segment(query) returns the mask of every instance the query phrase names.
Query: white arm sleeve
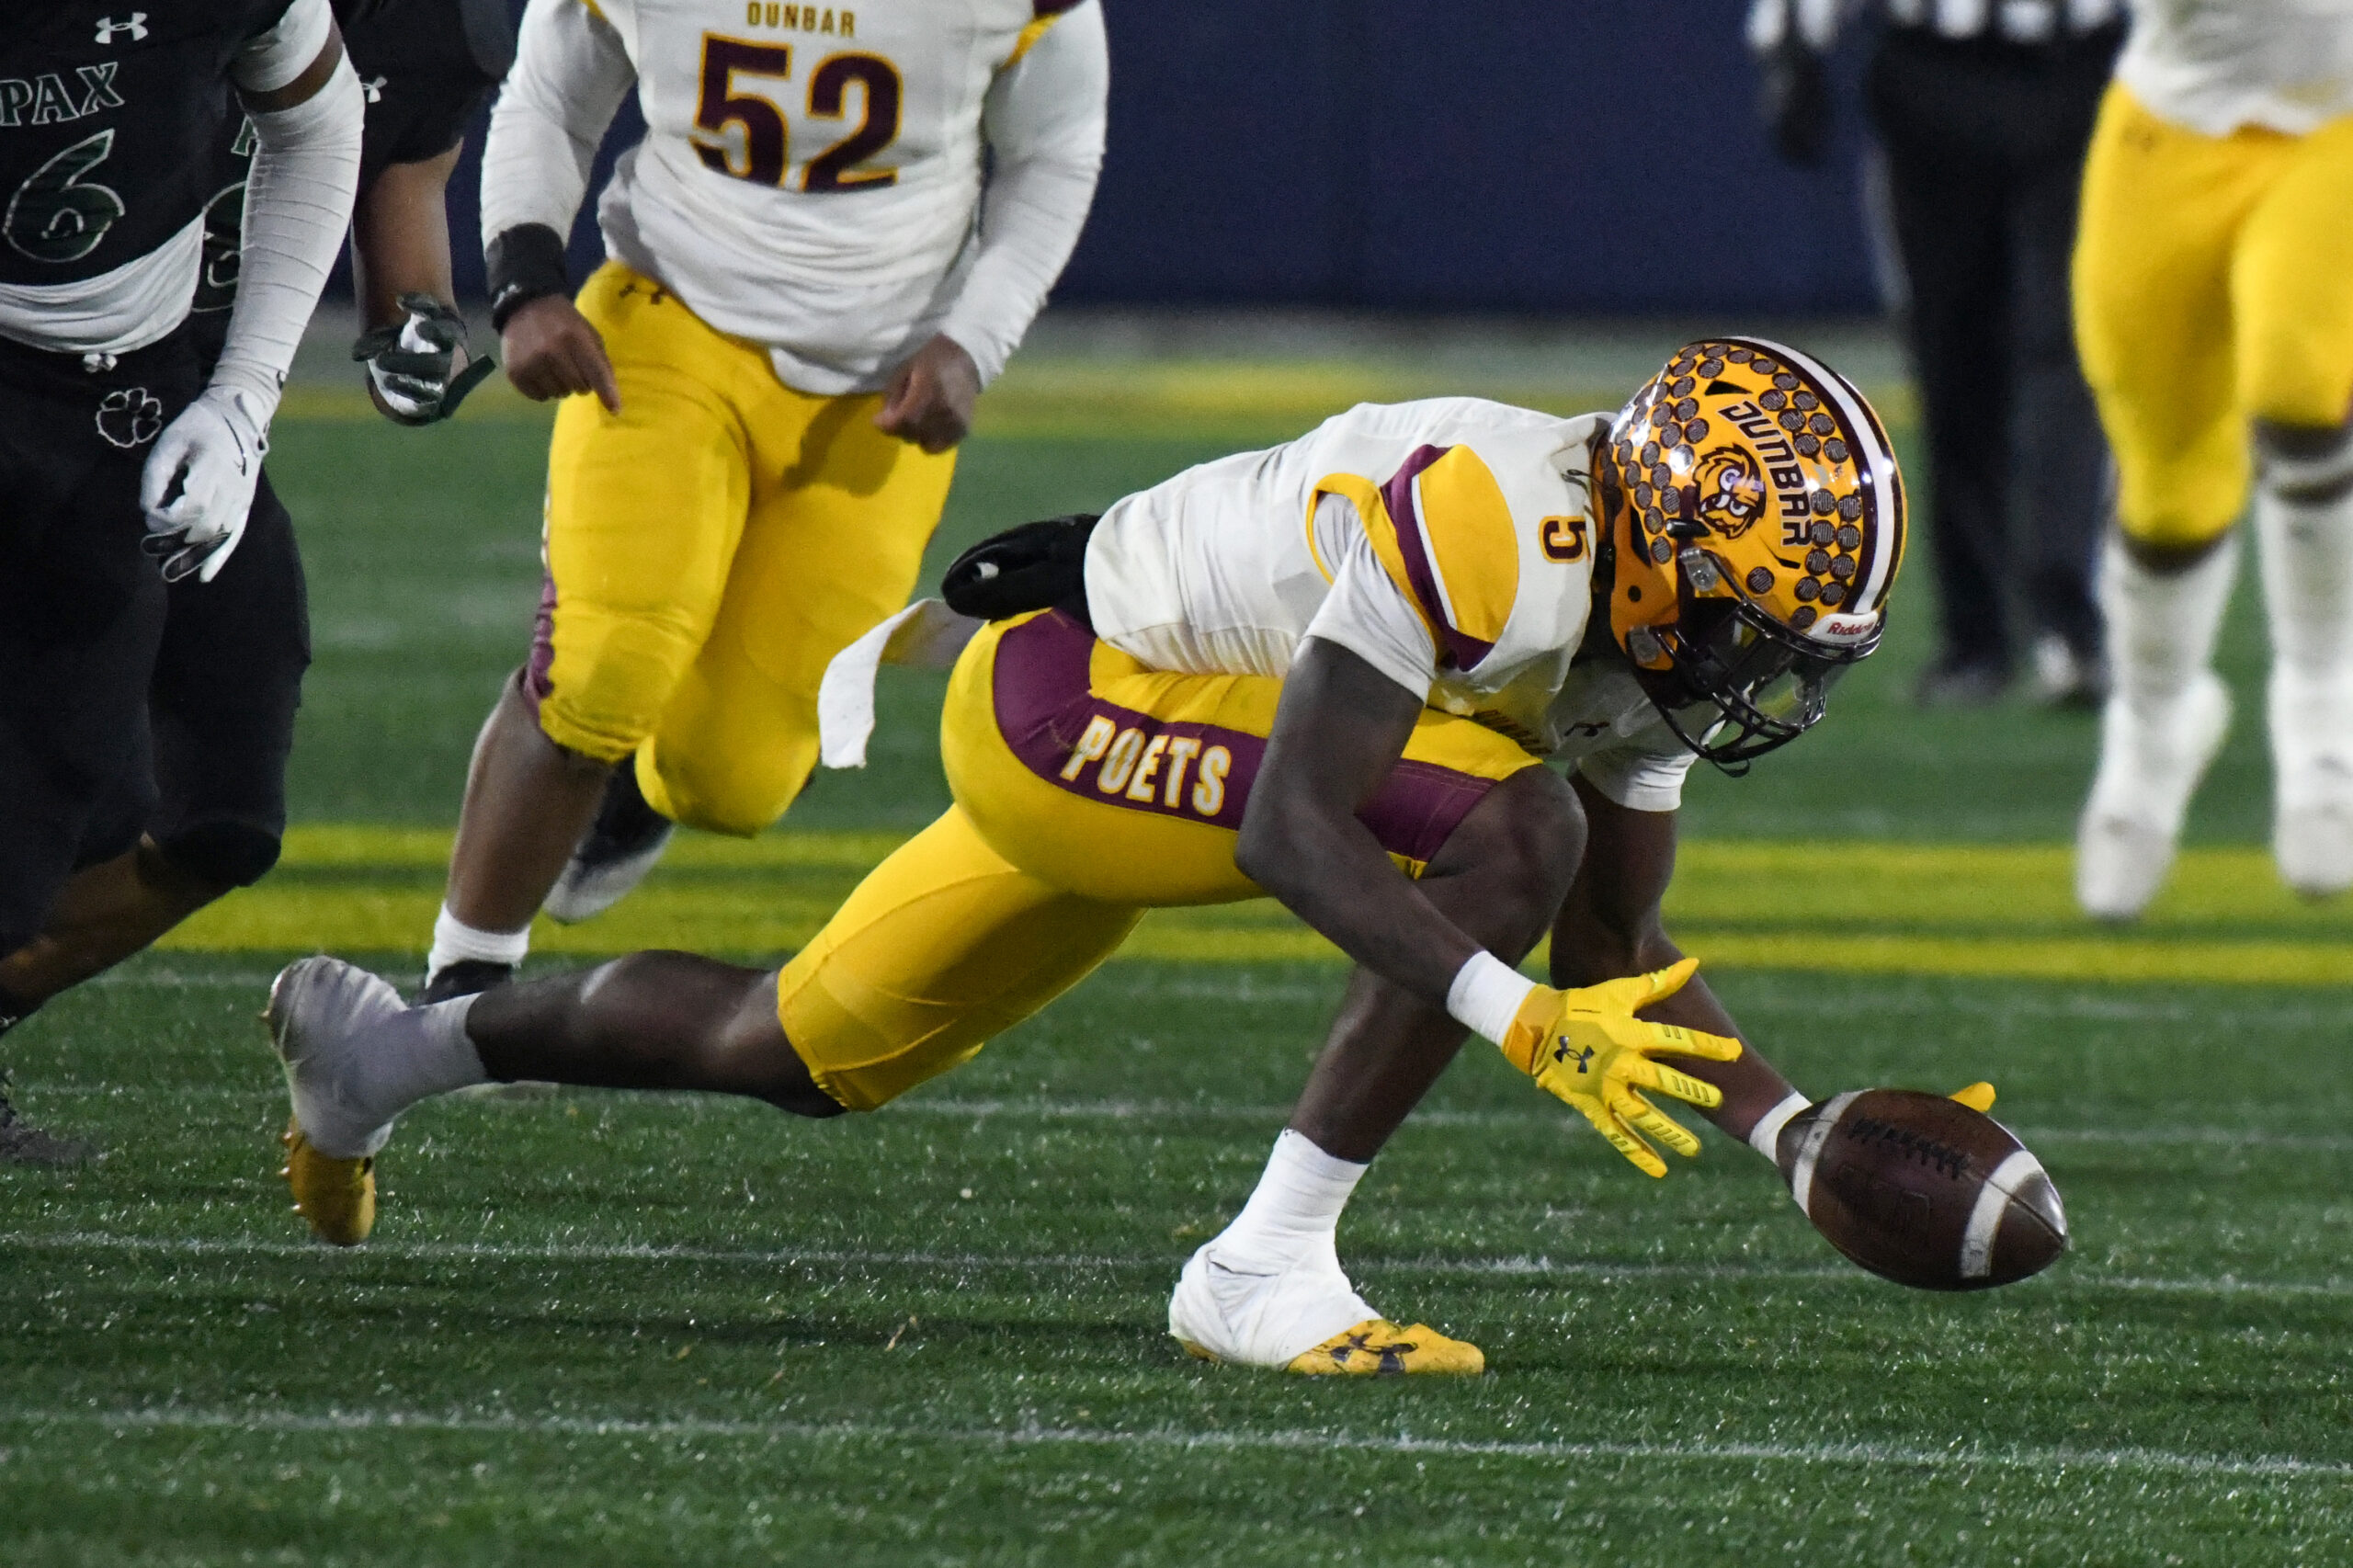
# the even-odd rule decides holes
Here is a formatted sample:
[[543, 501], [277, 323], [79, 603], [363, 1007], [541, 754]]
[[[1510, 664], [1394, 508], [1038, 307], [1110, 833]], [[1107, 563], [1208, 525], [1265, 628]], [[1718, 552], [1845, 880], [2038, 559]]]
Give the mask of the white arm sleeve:
[[247, 41], [232, 62], [230, 74], [235, 85], [245, 92], [265, 94], [278, 91], [295, 81], [317, 58], [325, 44], [334, 22], [328, 0], [291, 0], [276, 25]]
[[984, 386], [1001, 373], [1068, 259], [1087, 215], [1103, 157], [1108, 75], [1108, 47], [1099, 0], [1086, 0], [1057, 20], [1019, 61], [998, 75], [983, 101], [983, 130], [995, 164], [982, 204], [979, 249], [971, 272], [941, 330], [972, 357]]
[[568, 237], [605, 131], [637, 76], [620, 35], [582, 0], [531, 0], [520, 25], [516, 60], [500, 88], [484, 147], [481, 180], [481, 222], [484, 242], [516, 227], [537, 222]]
[[[1302, 634], [1343, 646], [1426, 702], [1436, 674], [1437, 647], [1416, 608], [1386, 572], [1360, 528], [1351, 527], [1329, 591]], [[1327, 506], [1351, 506], [1344, 497], [1328, 494], [1319, 500], [1319, 511]], [[1328, 538], [1334, 530], [1319, 528], [1318, 533]]]
[[[347, 58], [342, 58], [314, 95], [290, 108], [249, 111], [257, 142], [246, 183], [239, 280], [223, 347], [210, 384], [216, 389], [246, 393], [256, 429], [266, 429], [279, 400], [280, 388], [348, 226], [358, 182], [364, 110], [362, 89]], [[313, 0], [299, 0], [278, 28], [290, 26]]]

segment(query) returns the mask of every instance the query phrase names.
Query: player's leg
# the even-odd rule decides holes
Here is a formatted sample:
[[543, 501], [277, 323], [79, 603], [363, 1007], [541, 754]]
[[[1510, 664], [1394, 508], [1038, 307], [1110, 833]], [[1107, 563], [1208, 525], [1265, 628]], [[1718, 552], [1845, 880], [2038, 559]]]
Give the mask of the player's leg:
[[[107, 363], [0, 343], [0, 482], [10, 500], [0, 511], [0, 959], [35, 942], [75, 870], [115, 858], [135, 843], [146, 783], [143, 707], [164, 618], [165, 585], [139, 547], [144, 532], [136, 499], [142, 464], [156, 435], [196, 390], [197, 369], [180, 335]], [[10, 1110], [0, 1114], [0, 1156], [48, 1149]], [[25, 1017], [41, 998], [0, 993], [0, 1033]], [[28, 990], [46, 993], [47, 983], [19, 974]]]
[[227, 892], [256, 881], [277, 863], [284, 824], [284, 778], [309, 646], [304, 585], [290, 519], [264, 472], [239, 548], [213, 582], [186, 578], [167, 589], [169, 605], [149, 694], [155, 802], [135, 846], [78, 871], [59, 894], [38, 937], [0, 961], [0, 990], [36, 1003], [111, 968]]
[[1126, 937], [1141, 912], [1070, 895], [1013, 868], [982, 840], [960, 810], [953, 810], [881, 864], [780, 976], [677, 952], [638, 953], [597, 968], [411, 1008], [381, 979], [333, 959], [307, 959], [281, 975], [269, 1005], [270, 1026], [287, 1066], [294, 1111], [289, 1171], [299, 1208], [322, 1237], [346, 1245], [364, 1238], [373, 1220], [371, 1161], [401, 1112], [425, 1098], [487, 1081], [525, 1079], [607, 1088], [702, 1091], [748, 1096], [807, 1117], [872, 1108], [956, 1064], [1085, 976]]
[[668, 292], [610, 263], [583, 289], [580, 307], [603, 335], [623, 399], [618, 415], [583, 395], [560, 405], [550, 449], [546, 542], [549, 588], [530, 665], [506, 687], [476, 744], [428, 972], [428, 994], [501, 978], [527, 951], [529, 926], [595, 814], [612, 767], [652, 734], [677, 684], [710, 633], [749, 496], [745, 437], [733, 402], [749, 368], [766, 373], [762, 357], [711, 332]]
[[2079, 350], [2118, 468], [2118, 530], [2103, 559], [2101, 592], [2113, 688], [2102, 716], [2100, 765], [2077, 832], [2076, 892], [2086, 911], [2101, 918], [2131, 919], [2154, 897], [2169, 869], [2187, 804], [2228, 726], [2229, 697], [2208, 665], [2235, 567], [2229, 530], [2244, 501], [2248, 464], [2245, 423], [2234, 400], [2229, 258], [2239, 225], [2268, 179], [2268, 151], [2258, 137], [2207, 138], [2154, 118], [2120, 87], [2109, 89], [2086, 166], [2075, 268], [2075, 314]]
[[880, 395], [813, 398], [774, 384], [751, 415], [755, 452], [752, 505], [713, 631], [637, 761], [637, 782], [649, 807], [670, 820], [715, 832], [751, 835], [780, 818], [812, 775], [818, 755], [817, 693], [827, 665], [842, 649], [906, 603], [947, 498], [955, 453], [931, 454], [874, 428]]
[[[1352, 974], [1324, 1046], [1253, 1194], [1234, 1221], [1189, 1259], [1170, 1304], [1170, 1332], [1198, 1355], [1313, 1373], [1366, 1371], [1477, 1372], [1484, 1364], [1479, 1351], [1419, 1324], [1400, 1329], [1358, 1294], [1338, 1261], [1336, 1226], [1370, 1163], [1459, 1052], [1467, 1032], [1446, 1012], [1360, 969]], [[1585, 846], [1585, 815], [1569, 786], [1549, 768], [1529, 767], [1492, 783], [1417, 879], [1425, 896], [1489, 950], [1516, 960], [1531, 949], [1557, 913]]]
[[2254, 419], [2260, 470], [2254, 507], [2274, 655], [2268, 705], [2275, 772], [2275, 853], [2283, 879], [2301, 892], [2318, 897], [2353, 886], [2353, 430], [2347, 420], [2353, 395], [2353, 116], [2302, 137], [2243, 229], [2231, 278], [2241, 401]]
[[2075, 86], [2040, 95], [2048, 122], [2039, 155], [2018, 170], [2010, 197], [2014, 408], [2009, 471], [2013, 553], [2018, 560], [2025, 608], [2032, 622], [2035, 685], [2043, 701], [2093, 707], [2108, 694], [2103, 624], [2096, 596], [2100, 540], [2108, 512], [2108, 449], [2075, 347], [2068, 272], [2075, 245], [2085, 151], [2113, 50], [2112, 40], [2069, 47], [2059, 68]]
[[2003, 328], [2009, 303], [2004, 281], [2008, 267], [2003, 205], [2011, 181], [2000, 127], [1973, 102], [2003, 86], [1999, 67], [1906, 29], [1885, 36], [1871, 66], [1868, 97], [1887, 160], [1890, 217], [1908, 296], [1903, 317], [1918, 385], [1932, 483], [1927, 535], [1937, 580], [1941, 647], [1916, 687], [1924, 704], [1976, 704], [1996, 698], [2010, 677], [2005, 561], [2010, 346]]

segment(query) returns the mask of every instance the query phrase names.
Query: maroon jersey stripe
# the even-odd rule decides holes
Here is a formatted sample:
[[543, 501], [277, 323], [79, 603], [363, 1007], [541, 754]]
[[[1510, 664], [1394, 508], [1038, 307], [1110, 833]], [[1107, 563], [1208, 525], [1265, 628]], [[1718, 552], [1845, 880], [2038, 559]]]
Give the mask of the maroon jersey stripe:
[[1431, 622], [1438, 629], [1445, 653], [1460, 670], [1473, 669], [1492, 650], [1493, 644], [1463, 633], [1451, 623], [1438, 588], [1438, 579], [1424, 549], [1414, 487], [1415, 478], [1453, 449], [1425, 445], [1417, 448], [1381, 489], [1413, 592]]

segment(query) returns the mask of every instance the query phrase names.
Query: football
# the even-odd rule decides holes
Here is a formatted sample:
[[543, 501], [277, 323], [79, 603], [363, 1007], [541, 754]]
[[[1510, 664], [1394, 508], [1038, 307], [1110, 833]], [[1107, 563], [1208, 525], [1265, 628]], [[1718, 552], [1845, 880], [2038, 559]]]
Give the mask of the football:
[[1782, 1134], [1783, 1167], [1793, 1198], [1822, 1235], [1847, 1258], [1869, 1271], [1909, 1287], [1942, 1290], [1979, 1290], [2016, 1282], [2047, 1267], [2067, 1246], [2067, 1227], [2059, 1193], [2038, 1160], [2008, 1130], [1990, 1117], [1946, 1096], [1909, 1090], [1876, 1089], [1841, 1094], [1794, 1119]]

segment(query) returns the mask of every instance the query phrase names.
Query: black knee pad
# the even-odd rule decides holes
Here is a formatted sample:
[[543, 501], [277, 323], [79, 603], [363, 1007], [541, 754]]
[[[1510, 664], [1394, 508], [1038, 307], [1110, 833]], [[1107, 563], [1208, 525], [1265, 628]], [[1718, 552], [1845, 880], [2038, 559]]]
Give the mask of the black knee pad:
[[159, 852], [177, 869], [216, 885], [239, 888], [256, 883], [276, 865], [282, 848], [279, 836], [243, 823], [207, 822], [188, 826], [158, 846]]

